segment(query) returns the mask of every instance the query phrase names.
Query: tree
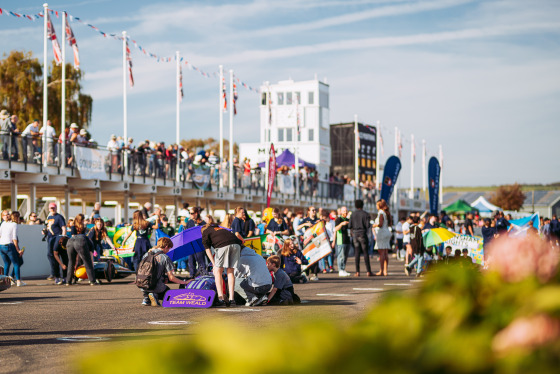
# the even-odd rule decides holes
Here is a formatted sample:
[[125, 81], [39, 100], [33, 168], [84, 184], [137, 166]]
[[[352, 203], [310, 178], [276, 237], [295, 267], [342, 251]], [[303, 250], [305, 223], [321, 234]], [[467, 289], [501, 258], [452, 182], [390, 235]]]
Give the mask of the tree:
[[[12, 114], [16, 114], [19, 118], [18, 126], [20, 130], [35, 119], [42, 119], [43, 97], [43, 69], [37, 58], [33, 58], [32, 52], [13, 51], [0, 62], [0, 105]], [[67, 123], [75, 122], [81, 127], [87, 128], [91, 124], [92, 102], [91, 96], [83, 94], [80, 82], [84, 73], [73, 68], [72, 64], [66, 64], [66, 119]], [[61, 126], [61, 75], [62, 67], [52, 61], [49, 73], [48, 82], [48, 116], [59, 133]]]
[[2, 109], [6, 109], [12, 114], [16, 114], [20, 119], [19, 123], [20, 129], [33, 120], [41, 117], [42, 109], [42, 68], [37, 58], [33, 58], [31, 52], [12, 51], [9, 56], [0, 61], [0, 104]]
[[[179, 144], [190, 151], [196, 151], [202, 149], [213, 151], [219, 156], [219, 140], [212, 138], [205, 139], [194, 139], [182, 140]], [[229, 158], [229, 140], [224, 139], [224, 158]], [[233, 152], [235, 157], [238, 157], [239, 152], [239, 148], [236, 142], [234, 145]]]
[[518, 211], [523, 205], [525, 199], [525, 195], [521, 188], [519, 184], [516, 183], [512, 185], [507, 185], [499, 186], [493, 195], [490, 200], [491, 203], [500, 207], [504, 210], [509, 210]]

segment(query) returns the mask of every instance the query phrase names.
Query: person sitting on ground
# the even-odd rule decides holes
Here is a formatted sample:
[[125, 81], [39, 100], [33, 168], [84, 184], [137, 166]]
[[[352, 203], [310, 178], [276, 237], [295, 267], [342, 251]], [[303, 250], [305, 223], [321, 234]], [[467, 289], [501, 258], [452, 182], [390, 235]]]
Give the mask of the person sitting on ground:
[[303, 254], [299, 249], [295, 247], [294, 242], [290, 239], [286, 239], [280, 254], [281, 263], [281, 267], [288, 275], [292, 283], [307, 283], [308, 280], [305, 274], [303, 274], [301, 269], [301, 265], [307, 265], [308, 261], [303, 255]]
[[280, 215], [280, 212], [278, 208], [274, 208], [272, 213], [273, 217], [269, 222], [266, 228], [266, 233], [274, 235], [289, 235], [289, 231], [286, 223]]
[[157, 267], [154, 274], [156, 278], [156, 286], [152, 289], [147, 289], [143, 290], [143, 297], [142, 306], [160, 306], [159, 300], [163, 300], [165, 294], [170, 288], [165, 284], [166, 280], [178, 284], [185, 285], [190, 282], [178, 278], [174, 276], [173, 271], [174, 270], [172, 261], [166, 254], [173, 248], [173, 244], [170, 238], [164, 238], [166, 237], [158, 239], [156, 246], [152, 248], [144, 255], [142, 259], [146, 258], [150, 252], [154, 254], [157, 262]]
[[280, 256], [275, 255], [268, 257], [266, 261], [268, 270], [274, 274], [274, 280], [273, 287], [268, 296], [268, 305], [292, 305], [300, 302], [299, 297], [295, 294], [292, 282], [287, 274], [280, 268], [281, 264]]
[[267, 267], [264, 258], [256, 253], [253, 249], [244, 246], [241, 250], [239, 261], [234, 273], [236, 280], [235, 291], [247, 301], [246, 306], [258, 306], [268, 301], [268, 293], [272, 286], [272, 279]]

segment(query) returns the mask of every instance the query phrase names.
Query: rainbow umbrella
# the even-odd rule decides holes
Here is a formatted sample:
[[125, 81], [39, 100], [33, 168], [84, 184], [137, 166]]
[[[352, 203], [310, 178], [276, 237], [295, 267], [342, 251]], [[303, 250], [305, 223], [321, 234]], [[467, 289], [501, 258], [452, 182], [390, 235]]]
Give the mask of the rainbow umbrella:
[[426, 248], [438, 245], [458, 235], [444, 228], [434, 228], [436, 229], [431, 229], [423, 233], [423, 243]]

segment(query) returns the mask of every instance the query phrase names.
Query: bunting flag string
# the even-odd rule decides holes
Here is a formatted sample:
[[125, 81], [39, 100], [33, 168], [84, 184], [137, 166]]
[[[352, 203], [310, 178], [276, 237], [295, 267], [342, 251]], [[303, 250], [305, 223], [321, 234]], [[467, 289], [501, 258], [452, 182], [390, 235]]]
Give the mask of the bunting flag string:
[[[105, 38], [111, 38], [122, 42], [123, 38], [121, 35], [113, 33], [107, 33], [95, 26], [82, 20], [81, 18], [68, 14], [66, 15], [71, 22], [78, 22], [100, 34]], [[148, 51], [135, 41], [127, 37], [133, 44], [137, 48], [145, 55], [154, 59], [158, 62], [170, 62], [174, 61], [176, 57], [162, 57]], [[42, 12], [37, 14], [32, 15], [22, 14], [10, 11], [6, 9], [0, 8], [0, 15], [4, 15], [22, 18], [32, 21], [36, 21], [44, 16]], [[204, 77], [209, 78], [213, 76], [217, 79], [218, 75], [216, 72], [209, 73], [193, 65], [185, 60], [184, 64]], [[238, 79], [238, 83], [246, 89], [256, 93], [260, 93], [259, 90], [254, 88]], [[48, 9], [48, 12], [58, 18], [61, 12], [52, 9]], [[77, 45], [72, 45], [76, 57]], [[56, 57], [56, 51], [55, 53], [55, 59]]]
[[53, 53], [57, 64], [60, 64], [62, 61], [62, 55], [60, 46], [57, 39], [55, 30], [51, 19], [49, 15], [47, 15], [47, 38], [51, 40], [53, 49]]
[[79, 54], [77, 42], [72, 29], [71, 28], [68, 21], [68, 18], [66, 18], [66, 38], [70, 46], [72, 47], [74, 56], [74, 67], [79, 70], [80, 63], [79, 58]]

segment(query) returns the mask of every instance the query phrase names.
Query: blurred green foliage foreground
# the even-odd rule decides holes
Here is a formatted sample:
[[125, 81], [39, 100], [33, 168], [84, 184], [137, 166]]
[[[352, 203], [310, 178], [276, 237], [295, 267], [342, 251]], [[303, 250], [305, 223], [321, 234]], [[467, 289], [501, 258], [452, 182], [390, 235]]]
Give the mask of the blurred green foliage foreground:
[[333, 321], [294, 321], [293, 325], [273, 326], [258, 333], [235, 324], [204, 323], [197, 326], [194, 336], [129, 345], [119, 350], [93, 352], [79, 363], [78, 371], [85, 373], [239, 373], [514, 373], [558, 373], [560, 366], [560, 281], [558, 273], [558, 250], [537, 238], [528, 238], [520, 240], [507, 239], [495, 241], [491, 252], [490, 269], [484, 272], [458, 264], [441, 266], [427, 276], [420, 289], [413, 294], [393, 293], [374, 306], [361, 320], [344, 329]]

